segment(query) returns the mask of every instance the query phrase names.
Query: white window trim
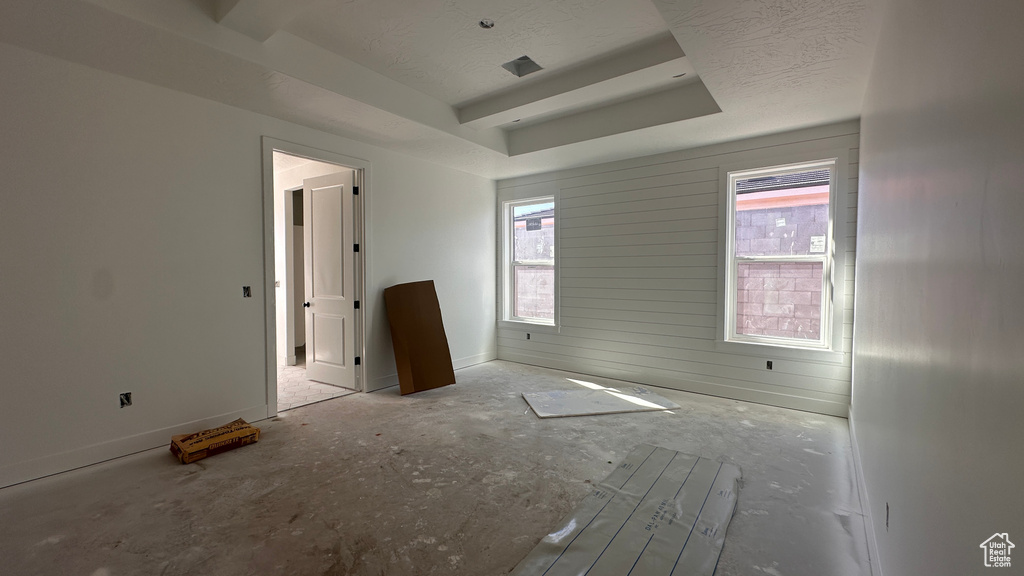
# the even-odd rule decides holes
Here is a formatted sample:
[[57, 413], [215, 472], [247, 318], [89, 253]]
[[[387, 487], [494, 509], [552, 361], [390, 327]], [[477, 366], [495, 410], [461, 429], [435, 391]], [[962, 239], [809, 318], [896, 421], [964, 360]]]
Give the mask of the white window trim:
[[[849, 150], [844, 148], [785, 154], [772, 154], [770, 150], [737, 162], [720, 165], [719, 263], [716, 349], [735, 353], [773, 358], [841, 363], [849, 350], [844, 350], [843, 327], [843, 314], [845, 298], [846, 236], [847, 195], [849, 190]], [[796, 341], [738, 337], [729, 333], [731, 324], [728, 319], [735, 309], [735, 279], [729, 256], [734, 250], [733, 240], [735, 223], [732, 217], [734, 202], [730, 175], [761, 170], [768, 171], [805, 165], [812, 167], [826, 161], [834, 161], [833, 179], [829, 205], [831, 262], [823, 275], [823, 298], [829, 298], [827, 317], [823, 317], [824, 344], [813, 343], [809, 346]]]
[[[560, 323], [560, 259], [559, 255], [560, 243], [560, 200], [557, 186], [552, 183], [502, 190], [498, 193], [498, 230], [500, 235], [498, 249], [498, 305], [497, 316], [499, 328], [508, 329], [558, 333]], [[510, 226], [512, 206], [541, 202], [554, 201], [554, 298], [554, 318], [551, 322], [521, 318], [514, 318], [511, 314], [512, 302], [511, 261], [512, 231]]]

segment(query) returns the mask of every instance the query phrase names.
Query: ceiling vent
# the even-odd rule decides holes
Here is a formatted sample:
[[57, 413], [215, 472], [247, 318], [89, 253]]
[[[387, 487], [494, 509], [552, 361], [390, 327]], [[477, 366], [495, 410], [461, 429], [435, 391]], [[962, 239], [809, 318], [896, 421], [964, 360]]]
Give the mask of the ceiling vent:
[[537, 71], [542, 70], [542, 67], [535, 62], [529, 57], [524, 55], [516, 59], [501, 65], [503, 68], [518, 77], [522, 77]]

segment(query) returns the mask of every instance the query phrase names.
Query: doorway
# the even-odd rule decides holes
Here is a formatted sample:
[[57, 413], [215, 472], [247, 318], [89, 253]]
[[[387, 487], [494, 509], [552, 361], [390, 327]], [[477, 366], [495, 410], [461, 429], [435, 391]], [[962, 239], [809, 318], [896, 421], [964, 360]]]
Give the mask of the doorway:
[[363, 233], [363, 208], [360, 194], [365, 170], [360, 161], [302, 147], [264, 139], [265, 174], [265, 201], [273, 233], [267, 243], [273, 266], [268, 266], [268, 288], [267, 379], [268, 416], [277, 412], [354, 393], [362, 389], [363, 321], [359, 303], [363, 290], [363, 263], [360, 249]]

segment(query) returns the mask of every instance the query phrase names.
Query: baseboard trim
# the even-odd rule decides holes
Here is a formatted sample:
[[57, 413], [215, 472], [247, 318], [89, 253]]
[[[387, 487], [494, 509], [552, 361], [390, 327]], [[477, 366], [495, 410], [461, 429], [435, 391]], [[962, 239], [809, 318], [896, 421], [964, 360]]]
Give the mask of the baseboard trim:
[[454, 360], [453, 361], [454, 370], [458, 370], [497, 359], [497, 351], [490, 351], [483, 353]]
[[551, 359], [546, 357], [502, 351], [497, 359], [530, 365], [619, 380], [635, 383], [756, 403], [844, 418], [848, 418], [849, 410], [848, 400], [844, 402], [817, 399], [768, 391], [745, 388], [695, 380], [669, 379], [658, 376], [646, 375], [640, 372], [620, 370], [609, 368], [596, 371], [592, 370], [588, 371], [586, 364]]
[[169, 445], [171, 435], [189, 433], [222, 425], [238, 418], [253, 422], [267, 418], [268, 408], [266, 404], [245, 409], [217, 415], [99, 443], [8, 465], [0, 466], [0, 489], [6, 487], [91, 465], [138, 452]]
[[399, 385], [397, 372], [386, 376], [380, 377], [368, 382], [368, 385], [365, 392], [372, 392]]
[[855, 423], [852, 408], [848, 420], [855, 471], [862, 511], [864, 517], [865, 535], [868, 547], [870, 569], [872, 574], [876, 576], [884, 576], [879, 560], [877, 539], [871, 512], [870, 500], [868, 495], [855, 428]]
[[[497, 351], [490, 351], [483, 353], [453, 360], [453, 369], [458, 370], [497, 359]], [[371, 392], [394, 386], [398, 386], [399, 382], [397, 373], [393, 373], [373, 380], [370, 386], [367, 387], [366, 392]]]

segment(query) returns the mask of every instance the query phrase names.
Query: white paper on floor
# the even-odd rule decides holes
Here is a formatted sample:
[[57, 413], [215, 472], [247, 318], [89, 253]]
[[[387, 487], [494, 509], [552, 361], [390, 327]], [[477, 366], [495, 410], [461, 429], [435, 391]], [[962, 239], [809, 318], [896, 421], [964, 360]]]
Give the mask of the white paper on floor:
[[586, 574], [590, 576], [710, 576], [714, 573], [736, 505], [740, 470], [735, 466], [650, 445], [640, 445], [563, 520], [555, 531], [547, 535], [513, 571], [512, 576], [542, 575], [555, 576]]
[[656, 394], [643, 387], [638, 386], [618, 389], [599, 387], [595, 389], [562, 390], [521, 394], [537, 415], [542, 418], [609, 414], [674, 409], [679, 409], [679, 405]]

